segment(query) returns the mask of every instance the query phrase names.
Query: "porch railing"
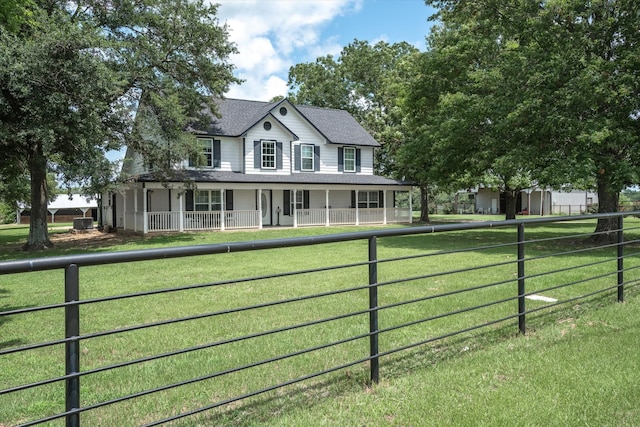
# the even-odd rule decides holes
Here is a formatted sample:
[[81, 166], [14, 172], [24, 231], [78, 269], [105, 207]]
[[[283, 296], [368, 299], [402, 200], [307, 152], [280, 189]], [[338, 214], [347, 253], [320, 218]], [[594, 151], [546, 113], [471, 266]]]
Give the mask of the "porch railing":
[[327, 210], [323, 208], [321, 209], [300, 209], [296, 211], [297, 215], [297, 226], [319, 226], [326, 225], [327, 219]]
[[[185, 217], [184, 224], [184, 230], [205, 230], [220, 229], [220, 212], [194, 212], [188, 211], [190, 212], [184, 212]], [[148, 231], [152, 231], [151, 229]]]
[[259, 225], [259, 220], [261, 213], [260, 211], [252, 210], [235, 210], [225, 212], [225, 228], [230, 229], [235, 229], [258, 228], [260, 224]]
[[[187, 212], [147, 212], [147, 232], [191, 231], [204, 230], [223, 230], [221, 211], [209, 212], [189, 211]], [[354, 208], [328, 209], [329, 225], [379, 224], [385, 223], [385, 208], [378, 208], [358, 209], [357, 215]], [[242, 229], [259, 228], [261, 212], [256, 210], [235, 210], [224, 212], [224, 229]], [[297, 211], [297, 226], [322, 226], [327, 225], [327, 209], [321, 208], [319, 209], [301, 209]], [[410, 211], [406, 208], [386, 208], [386, 223], [410, 223]], [[143, 214], [127, 213], [126, 229], [137, 231], [144, 231]], [[183, 216], [182, 229], [180, 218], [181, 214]]]
[[347, 225], [356, 223], [356, 213], [355, 209], [351, 209], [347, 208], [348, 209], [330, 209], [329, 214], [330, 212], [330, 225]]
[[368, 208], [364, 209], [358, 209], [359, 224], [378, 224], [384, 222], [384, 208]]

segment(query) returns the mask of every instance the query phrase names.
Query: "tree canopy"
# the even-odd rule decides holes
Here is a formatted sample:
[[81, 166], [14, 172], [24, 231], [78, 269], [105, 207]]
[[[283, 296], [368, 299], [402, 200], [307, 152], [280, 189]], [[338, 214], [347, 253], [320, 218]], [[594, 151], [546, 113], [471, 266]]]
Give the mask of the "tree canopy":
[[[564, 184], [597, 185], [601, 212], [617, 210], [617, 196], [625, 186], [638, 182], [637, 170], [640, 158], [639, 106], [640, 102], [639, 50], [637, 25], [640, 5], [632, 0], [596, 0], [591, 2], [564, 0], [502, 2], [498, 0], [426, 1], [437, 9], [440, 22], [429, 37], [429, 51], [423, 54], [420, 76], [409, 92], [408, 114], [420, 136], [404, 147], [401, 157], [416, 169], [422, 168], [434, 182], [453, 182], [462, 187], [494, 182], [512, 194], [529, 185], [557, 187]], [[598, 226], [605, 231], [609, 225], [604, 223]]]
[[[217, 22], [217, 5], [206, 5], [202, 0], [184, 1], [166, 0], [82, 0], [70, 3], [63, 0], [32, 0], [28, 15], [15, 8], [2, 10], [14, 13], [15, 19], [3, 18], [0, 23], [0, 147], [5, 155], [0, 158], [0, 176], [8, 182], [16, 181], [28, 170], [31, 189], [30, 202], [32, 211], [29, 238], [26, 249], [50, 246], [46, 227], [47, 171], [54, 171], [63, 182], [75, 185], [80, 183], [95, 190], [111, 178], [111, 166], [105, 156], [106, 151], [119, 149], [125, 145], [132, 147], [157, 167], [168, 167], [187, 157], [194, 149], [193, 139], [184, 132], [187, 125], [203, 119], [204, 106], [215, 112], [213, 96], [221, 96], [236, 79], [228, 59], [236, 47], [228, 41], [227, 27]], [[132, 124], [137, 112], [143, 124], [144, 133], [134, 132]], [[137, 111], [139, 105], [144, 105], [144, 110]], [[5, 0], [10, 5], [20, 4]]]

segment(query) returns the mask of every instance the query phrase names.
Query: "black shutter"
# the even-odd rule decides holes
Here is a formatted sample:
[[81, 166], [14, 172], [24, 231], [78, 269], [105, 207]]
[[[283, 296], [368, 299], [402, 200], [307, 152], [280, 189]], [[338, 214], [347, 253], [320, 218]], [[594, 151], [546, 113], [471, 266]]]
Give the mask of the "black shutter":
[[194, 209], [194, 194], [193, 190], [188, 190], [186, 191], [185, 210], [188, 211], [193, 211]]
[[355, 208], [356, 206], [356, 193], [355, 191], [351, 191], [351, 208]]
[[309, 190], [304, 190], [303, 193], [303, 209], [309, 209]]
[[231, 211], [234, 209], [233, 206], [233, 190], [226, 190], [225, 193], [225, 210], [227, 211]]
[[314, 171], [320, 171], [320, 146], [314, 146]]
[[361, 149], [356, 149], [356, 172], [361, 172]]
[[283, 204], [284, 202], [283, 211], [283, 215], [287, 215], [287, 216], [291, 215], [290, 210], [290, 203], [291, 205], [290, 198], [290, 191], [288, 190], [284, 190], [283, 193]]
[[394, 208], [397, 207], [396, 202], [396, 191], [393, 191], [393, 203], [392, 207]]
[[378, 197], [379, 199], [378, 204], [380, 208], [384, 208], [384, 191], [379, 191], [379, 195]]
[[339, 147], [338, 150], [338, 170], [339, 172], [343, 172], [344, 170], [344, 147]]
[[254, 141], [254, 168], [259, 169], [261, 168], [261, 142], [259, 141]]
[[301, 170], [301, 146], [299, 145], [295, 145], [294, 148], [294, 170], [299, 171]]
[[282, 142], [276, 142], [276, 169], [283, 169], [283, 146]]
[[212, 166], [215, 168], [220, 168], [221, 166], [221, 141], [219, 140], [214, 140], [213, 143], [213, 153]]

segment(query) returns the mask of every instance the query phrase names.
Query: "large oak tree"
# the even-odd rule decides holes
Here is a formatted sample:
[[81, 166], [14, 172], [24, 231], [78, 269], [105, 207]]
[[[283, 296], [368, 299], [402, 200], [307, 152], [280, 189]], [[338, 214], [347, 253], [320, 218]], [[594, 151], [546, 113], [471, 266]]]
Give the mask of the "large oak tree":
[[[544, 2], [484, 0], [427, 0], [428, 4], [438, 8], [441, 23], [430, 37], [430, 51], [425, 54], [422, 78], [411, 93], [410, 104], [422, 136], [412, 148], [411, 153], [424, 152], [421, 163], [434, 177], [475, 180], [488, 174], [506, 177], [535, 178], [537, 185], [559, 186], [563, 184], [597, 185], [601, 212], [617, 211], [618, 194], [625, 186], [639, 182], [636, 171], [640, 164], [640, 130], [638, 117], [640, 109], [640, 61], [638, 22], [640, 5], [632, 0], [548, 0]], [[598, 231], [608, 231], [614, 226], [604, 219], [598, 223]], [[421, 159], [417, 156], [406, 155], [408, 160]]]
[[[236, 79], [227, 58], [236, 49], [228, 40], [227, 28], [216, 21], [217, 6], [206, 5], [202, 0], [81, 0], [73, 2], [62, 0], [32, 0], [25, 19], [0, 20], [0, 145], [3, 155], [0, 159], [0, 175], [9, 182], [28, 170], [31, 187], [31, 221], [27, 249], [50, 246], [46, 223], [47, 171], [54, 171], [63, 182], [95, 188], [110, 178], [111, 166], [104, 155], [108, 151], [131, 146], [157, 167], [170, 167], [194, 150], [193, 139], [183, 132], [187, 124], [200, 121], [204, 105], [215, 111], [212, 97], [222, 95]], [[142, 103], [150, 120], [144, 120], [145, 136], [131, 131], [137, 108]]]

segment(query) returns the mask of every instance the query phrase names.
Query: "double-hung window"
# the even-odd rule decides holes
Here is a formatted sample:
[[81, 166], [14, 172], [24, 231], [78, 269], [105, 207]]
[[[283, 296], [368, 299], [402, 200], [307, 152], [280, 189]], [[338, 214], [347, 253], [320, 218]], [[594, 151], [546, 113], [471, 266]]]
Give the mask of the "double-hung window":
[[358, 194], [358, 208], [377, 208], [380, 206], [379, 199], [379, 193], [376, 191], [367, 192], [365, 191], [359, 191]]
[[220, 211], [222, 207], [222, 198], [220, 190], [195, 190], [194, 193], [194, 207], [195, 211]]
[[199, 152], [194, 156], [190, 158], [188, 162], [190, 167], [217, 168], [221, 168], [221, 141], [210, 138], [198, 138], [197, 141]]
[[266, 169], [276, 169], [276, 141], [262, 140], [261, 143], [261, 168]]
[[353, 147], [344, 147], [344, 172], [356, 172], [356, 149]]
[[314, 171], [314, 146], [310, 145], [303, 144], [301, 147], [301, 169], [304, 171]]

